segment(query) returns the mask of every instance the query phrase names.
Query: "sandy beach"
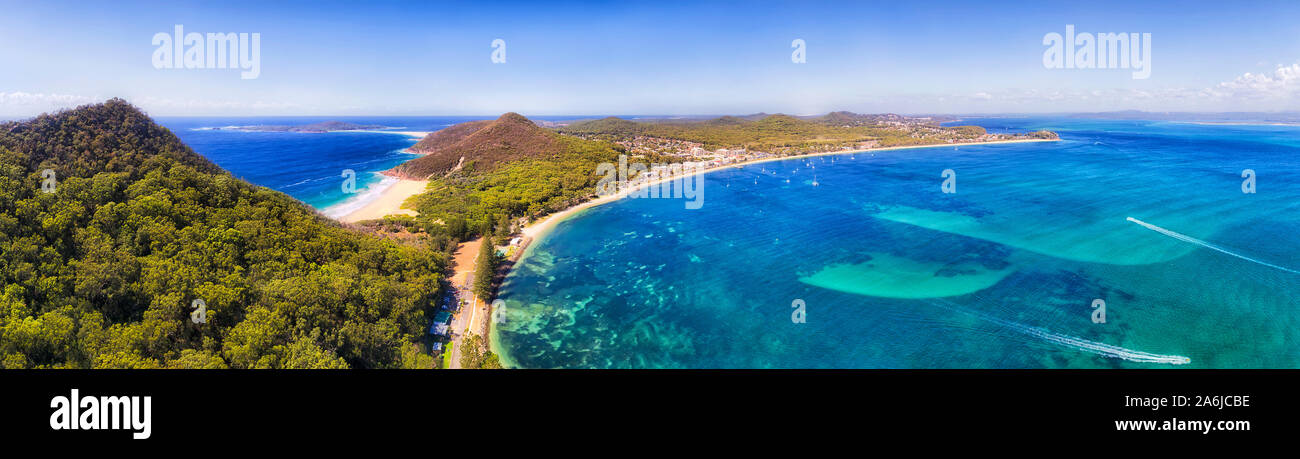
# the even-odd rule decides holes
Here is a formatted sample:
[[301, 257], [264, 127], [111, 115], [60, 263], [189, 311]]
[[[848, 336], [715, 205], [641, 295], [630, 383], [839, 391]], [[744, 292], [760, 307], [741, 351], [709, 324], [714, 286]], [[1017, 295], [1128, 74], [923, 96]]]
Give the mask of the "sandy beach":
[[[667, 177], [630, 187], [615, 194], [596, 198], [554, 213], [539, 221], [526, 226], [521, 232], [528, 246], [512, 266], [518, 266], [531, 250], [555, 225], [588, 209], [622, 199], [632, 192], [648, 186], [656, 185], [665, 181], [678, 179], [679, 177]], [[925, 148], [942, 148], [981, 145], [1059, 141], [1059, 139], [1019, 139], [1013, 140], [948, 144], [906, 146], [879, 148], [863, 150], [848, 150], [768, 158], [757, 160], [714, 167], [699, 171], [692, 174], [704, 174], [724, 169], [783, 160], [832, 155], [857, 154], [865, 153], [872, 154], [878, 152]], [[505, 368], [516, 368], [517, 366], [502, 349], [496, 329], [492, 327], [489, 331], [488, 340], [492, 349], [496, 352]]]
[[354, 211], [340, 217], [339, 220], [348, 223], [381, 218], [387, 215], [401, 214], [406, 215], [416, 215], [416, 211], [401, 208], [402, 204], [410, 197], [425, 191], [428, 181], [422, 181], [401, 179], [384, 190], [379, 197]]
[[[878, 148], [862, 150], [847, 150], [767, 158], [745, 162], [729, 164], [710, 168], [692, 174], [705, 174], [722, 169], [793, 159], [822, 156], [867, 153], [924, 148], [941, 148], [980, 145], [1059, 141], [1059, 139], [1018, 139], [997, 141], [905, 146]], [[681, 177], [667, 177], [636, 185], [612, 195], [602, 197], [579, 204], [548, 216], [544, 219], [529, 225], [522, 230], [524, 237], [530, 240], [529, 245], [536, 243], [550, 228], [568, 218], [586, 209], [618, 200], [626, 196], [631, 192], [645, 187], [659, 184], [665, 181], [677, 179]]]

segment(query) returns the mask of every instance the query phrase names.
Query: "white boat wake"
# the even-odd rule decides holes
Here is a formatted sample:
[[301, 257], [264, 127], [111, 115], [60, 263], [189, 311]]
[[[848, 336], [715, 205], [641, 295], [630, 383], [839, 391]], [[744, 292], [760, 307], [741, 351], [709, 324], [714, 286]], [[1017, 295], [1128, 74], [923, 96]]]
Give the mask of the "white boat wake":
[[1190, 363], [1190, 358], [1184, 356], [1156, 354], [1134, 350], [1057, 333], [1044, 329], [1001, 319], [953, 305], [937, 302], [931, 302], [931, 304], [950, 311], [971, 315], [981, 319], [1024, 334], [1042, 339], [1048, 342], [1059, 345], [1109, 358], [1116, 358], [1135, 362], [1180, 365]]
[[1300, 275], [1300, 271], [1276, 265], [1242, 255], [1228, 250], [1205, 241], [1201, 240], [1153, 225], [1131, 217], [1127, 217], [1128, 221], [1135, 223], [1149, 229], [1181, 241], [1188, 242], [1238, 258], [1272, 268]]

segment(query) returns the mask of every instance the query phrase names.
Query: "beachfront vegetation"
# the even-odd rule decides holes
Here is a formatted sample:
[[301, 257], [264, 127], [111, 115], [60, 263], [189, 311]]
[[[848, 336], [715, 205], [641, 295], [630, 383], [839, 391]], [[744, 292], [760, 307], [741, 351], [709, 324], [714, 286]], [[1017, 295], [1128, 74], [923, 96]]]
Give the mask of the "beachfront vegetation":
[[490, 302], [492, 298], [494, 280], [498, 263], [498, 259], [492, 239], [489, 232], [485, 231], [488, 236], [482, 236], [476, 261], [474, 285], [472, 287], [473, 293], [485, 302]]
[[174, 135], [125, 102], [117, 100], [0, 126], [0, 368], [349, 368], [431, 367], [433, 362], [416, 348], [439, 290], [446, 259], [442, 252], [350, 231], [286, 195], [236, 179], [182, 144]]
[[[475, 235], [492, 235], [495, 227], [498, 238], [509, 234], [510, 222], [519, 217], [533, 218], [561, 210], [590, 199], [595, 195], [595, 187], [600, 177], [595, 172], [599, 163], [617, 163], [619, 155], [627, 153], [622, 147], [608, 142], [590, 141], [549, 131], [516, 114], [510, 113], [472, 129], [457, 130], [459, 140], [433, 133], [426, 139], [438, 137], [432, 144], [443, 145], [433, 153], [411, 161], [390, 171], [398, 175], [430, 180], [427, 192], [412, 198], [412, 207], [419, 212], [418, 221], [424, 222], [427, 232], [464, 240]], [[636, 160], [647, 162], [668, 162], [673, 158], [652, 155]]]
[[[911, 131], [884, 126], [892, 120], [843, 115], [811, 120], [778, 115], [727, 117], [695, 123], [642, 123], [613, 119], [575, 124], [562, 133], [544, 129], [516, 114], [441, 131], [420, 143], [428, 154], [393, 171], [396, 175], [430, 180], [428, 191], [412, 199], [419, 216], [392, 216], [360, 226], [340, 225], [286, 195], [241, 181], [187, 148], [174, 135], [125, 102], [118, 100], [0, 126], [0, 368], [431, 368], [437, 363], [418, 347], [440, 290], [450, 251], [462, 240], [484, 236], [474, 294], [490, 300], [497, 262], [493, 240], [504, 242], [520, 222], [573, 206], [594, 197], [597, 164], [615, 162], [628, 150], [615, 142], [629, 135], [663, 135], [712, 146], [770, 149], [777, 154], [815, 151], [868, 141], [883, 145], [926, 143], [984, 135], [982, 128], [919, 127]], [[478, 340], [464, 349], [469, 368], [497, 368], [501, 364]], [[675, 158], [647, 151], [633, 160], [646, 163], [672, 162]]]
[[466, 337], [462, 340], [461, 359], [461, 368], [466, 369], [501, 369], [503, 368], [498, 355], [490, 351], [485, 344], [482, 337], [473, 333], [468, 333]]
[[599, 163], [616, 163], [620, 154], [642, 163], [681, 162], [683, 152], [640, 151], [633, 156], [625, 145], [647, 138], [663, 139], [711, 148], [743, 149], [777, 155], [786, 155], [856, 148], [993, 140], [981, 126], [943, 127], [931, 118], [910, 118], [897, 115], [864, 115], [836, 112], [818, 117], [758, 114], [740, 117], [728, 116], [707, 120], [632, 121], [613, 117], [576, 123], [553, 130], [544, 129], [518, 114], [508, 113], [497, 119], [463, 123], [428, 135], [412, 148], [427, 155], [388, 171], [395, 176], [430, 181], [427, 191], [411, 199], [408, 205], [420, 213], [413, 221], [429, 234], [460, 240], [492, 233], [484, 228], [510, 228], [500, 222], [519, 218], [534, 219], [592, 199], [599, 177], [595, 172]]
[[444, 176], [431, 178], [428, 191], [414, 198], [414, 207], [425, 221], [445, 221], [448, 234], [482, 234], [482, 228], [491, 227], [503, 217], [534, 216], [557, 211], [587, 200], [592, 196], [599, 177], [595, 173], [597, 165], [602, 162], [617, 162], [618, 151], [612, 145], [562, 137], [559, 141], [566, 145], [563, 152], [547, 158], [521, 158], [489, 171], [460, 171]]

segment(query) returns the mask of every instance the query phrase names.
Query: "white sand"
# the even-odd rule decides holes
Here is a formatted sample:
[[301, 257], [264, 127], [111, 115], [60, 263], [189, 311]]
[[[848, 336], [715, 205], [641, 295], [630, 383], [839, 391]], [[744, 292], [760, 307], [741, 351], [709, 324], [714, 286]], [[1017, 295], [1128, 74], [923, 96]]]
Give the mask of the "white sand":
[[[997, 141], [905, 146], [878, 148], [862, 150], [848, 150], [777, 157], [718, 166], [696, 172], [690, 175], [708, 173], [714, 171], [732, 167], [801, 158], [831, 155], [836, 155], [923, 148], [936, 148], [980, 145], [1056, 141], [1060, 139], [1019, 139]], [[679, 179], [681, 176], [663, 178], [634, 186], [612, 195], [602, 197], [576, 205], [551, 215], [540, 221], [526, 227], [521, 231], [525, 237], [533, 239], [530, 244], [538, 242], [536, 239], [556, 224], [585, 209], [619, 200], [631, 192], [647, 186], [656, 185], [665, 181]]]
[[410, 197], [424, 192], [429, 182], [402, 179], [385, 189], [378, 198], [362, 207], [339, 218], [340, 221], [351, 223], [364, 220], [377, 219], [389, 215], [401, 214], [406, 215], [414, 215], [418, 214], [413, 210], [401, 208], [405, 201]]

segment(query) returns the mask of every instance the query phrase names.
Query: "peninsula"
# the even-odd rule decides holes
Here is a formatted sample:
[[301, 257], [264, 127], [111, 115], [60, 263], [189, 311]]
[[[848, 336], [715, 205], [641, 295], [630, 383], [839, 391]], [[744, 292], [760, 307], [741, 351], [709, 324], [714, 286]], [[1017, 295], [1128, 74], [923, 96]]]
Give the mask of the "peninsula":
[[[441, 232], [439, 227], [450, 224], [451, 232], [461, 236], [477, 234], [473, 229], [515, 219], [525, 222], [573, 207], [595, 198], [596, 166], [603, 162], [616, 162], [619, 155], [628, 155], [646, 163], [690, 163], [707, 168], [810, 155], [845, 153], [897, 148], [1003, 142], [1057, 140], [1055, 132], [1043, 131], [1016, 134], [990, 133], [980, 126], [943, 126], [953, 118], [911, 117], [894, 114], [860, 114], [842, 111], [819, 116], [798, 117], [780, 114], [760, 114], [691, 120], [671, 119], [631, 120], [613, 117], [564, 123], [546, 122], [547, 129], [516, 113], [506, 113], [497, 119], [462, 123], [428, 134], [407, 151], [422, 155], [383, 173], [398, 180], [369, 205], [341, 218], [352, 223], [394, 214], [424, 231]], [[471, 228], [463, 235], [460, 227]]]

